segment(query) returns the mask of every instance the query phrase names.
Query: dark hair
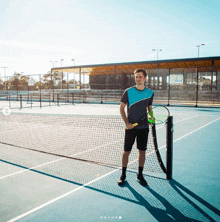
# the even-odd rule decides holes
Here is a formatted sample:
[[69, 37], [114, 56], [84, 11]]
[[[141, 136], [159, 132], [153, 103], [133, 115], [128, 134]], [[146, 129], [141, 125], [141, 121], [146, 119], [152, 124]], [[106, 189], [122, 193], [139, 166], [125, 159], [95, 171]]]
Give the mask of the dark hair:
[[147, 76], [147, 72], [143, 69], [136, 69], [134, 72], [134, 74], [141, 72], [142, 72], [145, 78]]

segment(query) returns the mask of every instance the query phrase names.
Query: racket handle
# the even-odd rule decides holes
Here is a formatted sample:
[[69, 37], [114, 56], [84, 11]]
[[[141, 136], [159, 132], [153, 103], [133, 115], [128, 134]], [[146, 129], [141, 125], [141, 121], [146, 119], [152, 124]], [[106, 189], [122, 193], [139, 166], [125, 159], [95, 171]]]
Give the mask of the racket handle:
[[[132, 126], [134, 127], [138, 125], [138, 123], [133, 123]], [[128, 129], [127, 126], [126, 129]]]

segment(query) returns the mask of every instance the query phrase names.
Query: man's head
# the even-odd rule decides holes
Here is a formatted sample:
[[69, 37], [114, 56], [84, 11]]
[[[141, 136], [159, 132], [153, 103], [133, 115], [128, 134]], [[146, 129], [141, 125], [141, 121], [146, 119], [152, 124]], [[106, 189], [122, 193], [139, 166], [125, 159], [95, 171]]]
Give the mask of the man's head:
[[144, 77], [148, 76], [147, 75], [146, 71], [143, 69], [136, 69], [134, 72], [134, 74], [139, 73], [143, 73]]
[[135, 77], [135, 81], [137, 85], [141, 86], [142, 85], [143, 87], [146, 81], [146, 78], [147, 74], [145, 70], [141, 69], [136, 69], [134, 72]]

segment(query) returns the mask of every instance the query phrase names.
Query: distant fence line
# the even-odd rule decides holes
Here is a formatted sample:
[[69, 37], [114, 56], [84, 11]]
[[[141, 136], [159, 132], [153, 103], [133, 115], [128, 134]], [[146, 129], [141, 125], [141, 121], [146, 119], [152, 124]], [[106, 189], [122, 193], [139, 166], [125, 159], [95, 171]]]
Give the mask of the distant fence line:
[[[48, 100], [50, 94], [50, 101], [55, 101], [55, 99], [59, 93], [61, 103], [63, 101], [68, 102], [72, 96], [75, 98], [74, 102], [84, 102], [119, 103], [122, 95], [125, 89], [134, 85], [135, 84], [133, 72], [129, 73], [125, 71], [115, 75], [108, 75], [108, 73], [100, 72], [100, 75], [89, 76], [88, 73], [78, 74], [80, 73], [63, 73], [28, 75], [28, 76], [17, 74], [11, 77], [2, 78], [0, 82], [0, 100], [9, 100], [9, 97], [14, 100], [19, 101], [21, 94], [23, 101], [25, 98], [28, 102], [31, 96], [33, 100], [39, 101]], [[145, 86], [155, 91], [154, 102], [158, 104], [169, 105], [211, 106], [220, 106], [220, 77], [218, 71], [208, 69], [205, 71], [196, 67], [194, 68], [168, 69], [152, 69], [147, 70], [148, 74], [146, 85]]]

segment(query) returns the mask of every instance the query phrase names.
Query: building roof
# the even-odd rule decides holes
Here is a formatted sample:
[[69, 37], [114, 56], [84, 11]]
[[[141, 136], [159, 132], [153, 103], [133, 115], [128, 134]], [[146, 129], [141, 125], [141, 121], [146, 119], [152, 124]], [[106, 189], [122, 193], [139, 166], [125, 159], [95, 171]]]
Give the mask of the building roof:
[[220, 69], [220, 58], [219, 56], [217, 57], [208, 57], [196, 58], [180, 59], [164, 60], [144, 61], [117, 63], [98, 64], [90, 65], [73, 66], [65, 67], [56, 67], [51, 69], [51, 72], [60, 72], [77, 73], [81, 73], [79, 72], [89, 75], [95, 75], [103, 73], [108, 74], [115, 74], [124, 72], [125, 73], [134, 72], [132, 71], [138, 68], [147, 69], [165, 69], [172, 68], [170, 69], [188, 68], [192, 68], [199, 67], [200, 71], [219, 71]]

